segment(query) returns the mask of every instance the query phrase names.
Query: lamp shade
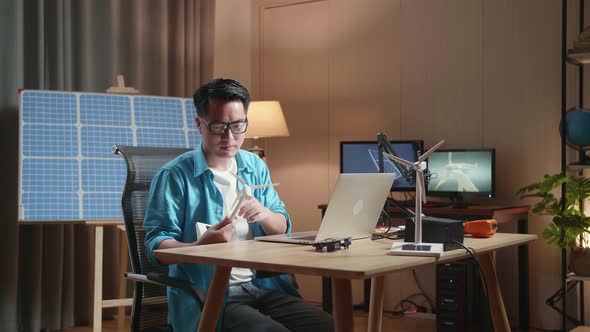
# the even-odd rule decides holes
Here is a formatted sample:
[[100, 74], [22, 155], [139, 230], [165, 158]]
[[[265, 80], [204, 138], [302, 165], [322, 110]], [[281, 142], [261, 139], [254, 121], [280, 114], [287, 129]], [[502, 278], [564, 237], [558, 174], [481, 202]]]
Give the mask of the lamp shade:
[[246, 134], [246, 138], [278, 137], [285, 136], [289, 136], [289, 132], [287, 126], [279, 101], [254, 101], [250, 103], [247, 116], [248, 120], [248, 128]]

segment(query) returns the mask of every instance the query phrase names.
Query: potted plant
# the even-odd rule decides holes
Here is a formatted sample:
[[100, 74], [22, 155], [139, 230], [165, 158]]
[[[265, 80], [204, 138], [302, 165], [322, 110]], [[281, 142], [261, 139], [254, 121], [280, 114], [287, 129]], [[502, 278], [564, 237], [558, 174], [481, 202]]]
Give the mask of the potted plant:
[[[532, 207], [532, 212], [542, 215], [553, 215], [552, 223], [545, 228], [542, 235], [543, 239], [550, 245], [571, 250], [570, 270], [579, 275], [590, 276], [590, 249], [588, 248], [590, 219], [584, 212], [584, 202], [590, 195], [590, 179], [582, 176], [557, 174], [553, 175], [545, 175], [541, 182], [531, 184], [519, 189], [517, 193], [521, 198], [534, 197], [541, 199]], [[555, 189], [566, 183], [565, 197], [558, 198], [554, 195]], [[562, 204], [565, 198], [565, 208], [562, 210]]]

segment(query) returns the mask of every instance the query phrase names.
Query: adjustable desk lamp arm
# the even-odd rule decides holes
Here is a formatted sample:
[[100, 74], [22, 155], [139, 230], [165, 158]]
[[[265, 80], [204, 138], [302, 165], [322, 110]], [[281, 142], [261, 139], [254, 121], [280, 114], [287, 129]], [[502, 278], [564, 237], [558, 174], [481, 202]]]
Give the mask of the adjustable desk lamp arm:
[[[388, 139], [386, 135], [382, 133], [377, 133], [377, 141], [379, 148], [380, 155], [379, 156], [379, 162], [380, 172], [383, 173], [384, 171], [384, 163], [382, 153], [383, 152], [399, 157], [396, 152], [392, 149]], [[416, 184], [415, 172], [414, 172], [398, 162], [391, 160], [397, 167], [399, 169], [402, 176], [409, 184]]]
[[[383, 152], [397, 156], [397, 154], [392, 150], [388, 139], [385, 134], [381, 133], [377, 133], [377, 141], [379, 152], [379, 173], [385, 173], [384, 164], [384, 159]], [[415, 179], [411, 171], [408, 170], [406, 166], [396, 163], [402, 175], [407, 182], [411, 184], [415, 183]], [[388, 200], [392, 203], [403, 212], [410, 218], [415, 218], [415, 213], [401, 204], [398, 200], [395, 199], [390, 196]]]

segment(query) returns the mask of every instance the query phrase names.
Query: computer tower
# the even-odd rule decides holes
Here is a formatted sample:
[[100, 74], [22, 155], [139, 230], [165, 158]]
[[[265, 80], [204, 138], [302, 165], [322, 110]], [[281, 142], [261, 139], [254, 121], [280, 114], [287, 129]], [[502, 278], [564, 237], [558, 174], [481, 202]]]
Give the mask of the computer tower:
[[436, 280], [436, 320], [437, 332], [472, 332], [470, 331], [492, 332], [493, 329], [489, 312], [488, 300], [485, 294], [477, 263], [471, 258], [451, 263], [437, 265]]

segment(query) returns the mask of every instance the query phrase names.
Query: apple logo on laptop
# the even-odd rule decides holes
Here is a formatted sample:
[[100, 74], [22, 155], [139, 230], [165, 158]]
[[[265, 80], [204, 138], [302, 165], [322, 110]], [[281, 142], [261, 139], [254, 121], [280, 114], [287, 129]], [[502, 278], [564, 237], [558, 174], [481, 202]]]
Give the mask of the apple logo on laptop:
[[360, 199], [354, 204], [353, 209], [353, 215], [358, 215], [363, 209], [363, 201], [364, 200]]

